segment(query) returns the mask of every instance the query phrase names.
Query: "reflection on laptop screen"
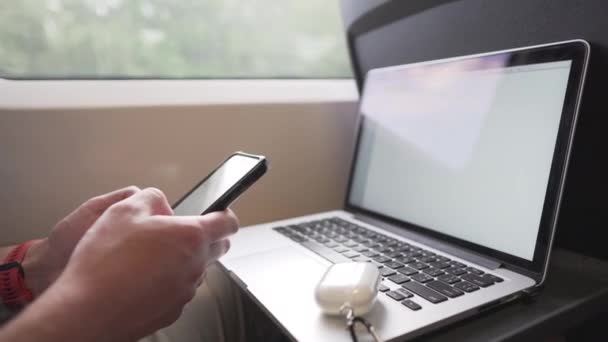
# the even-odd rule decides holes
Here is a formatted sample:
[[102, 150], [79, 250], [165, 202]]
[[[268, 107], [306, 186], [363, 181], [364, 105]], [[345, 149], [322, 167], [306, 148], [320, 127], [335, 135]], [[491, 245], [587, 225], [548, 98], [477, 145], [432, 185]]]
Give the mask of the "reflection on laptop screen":
[[368, 73], [361, 105], [363, 123], [350, 194], [350, 203], [368, 210], [529, 260], [533, 257], [567, 85], [571, 62], [566, 61], [514, 66], [507, 66], [508, 53], [435, 64], [404, 66], [372, 70]]

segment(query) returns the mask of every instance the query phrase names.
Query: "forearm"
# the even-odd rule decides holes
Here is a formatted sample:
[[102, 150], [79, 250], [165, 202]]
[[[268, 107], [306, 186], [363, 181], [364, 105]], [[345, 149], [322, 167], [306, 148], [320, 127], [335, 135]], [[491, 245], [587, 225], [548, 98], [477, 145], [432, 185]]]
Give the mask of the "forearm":
[[43, 341], [47, 342], [80, 341], [89, 341], [93, 342], [110, 341], [108, 337], [112, 335], [111, 329], [104, 320], [104, 313], [95, 311], [104, 309], [93, 304], [90, 297], [84, 296], [79, 289], [70, 287], [63, 284], [52, 287], [25, 309], [17, 316], [0, 329], [0, 342], [8, 341], [15, 342], [28, 342]]

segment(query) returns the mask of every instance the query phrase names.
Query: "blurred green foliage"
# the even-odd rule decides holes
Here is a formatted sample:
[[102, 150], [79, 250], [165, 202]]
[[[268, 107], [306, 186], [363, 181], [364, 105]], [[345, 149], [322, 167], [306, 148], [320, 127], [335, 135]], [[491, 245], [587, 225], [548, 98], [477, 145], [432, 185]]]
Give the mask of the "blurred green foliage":
[[99, 0], [0, 0], [0, 76], [15, 78], [225, 78], [327, 78], [351, 76], [337, 0]]

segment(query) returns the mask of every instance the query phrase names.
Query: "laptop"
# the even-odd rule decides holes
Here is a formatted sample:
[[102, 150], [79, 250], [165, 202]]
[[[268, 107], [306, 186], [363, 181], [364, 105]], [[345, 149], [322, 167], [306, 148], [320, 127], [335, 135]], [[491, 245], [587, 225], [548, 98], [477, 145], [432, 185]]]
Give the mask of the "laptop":
[[345, 202], [343, 209], [257, 225], [241, 229], [232, 239], [232, 248], [220, 262], [238, 284], [272, 317], [290, 338], [301, 341], [351, 341], [342, 318], [323, 315], [314, 299], [314, 289], [327, 268], [334, 263], [358, 261], [370, 262], [377, 266], [383, 278], [374, 308], [366, 316], [383, 340], [407, 339], [538, 291], [545, 281], [590, 50], [589, 44], [581, 39], [549, 44], [370, 70], [366, 76], [360, 104], [358, 135]]

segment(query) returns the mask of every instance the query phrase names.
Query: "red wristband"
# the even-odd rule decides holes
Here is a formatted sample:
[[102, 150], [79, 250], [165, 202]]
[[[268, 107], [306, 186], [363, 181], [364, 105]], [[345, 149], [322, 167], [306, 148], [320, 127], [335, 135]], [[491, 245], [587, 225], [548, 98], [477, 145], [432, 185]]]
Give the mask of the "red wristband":
[[0, 296], [6, 306], [13, 309], [17, 309], [21, 308], [33, 300], [33, 295], [31, 290], [27, 288], [24, 277], [25, 277], [23, 269], [21, 265], [29, 248], [36, 240], [30, 240], [14, 248], [7, 256], [4, 260], [0, 274]]

